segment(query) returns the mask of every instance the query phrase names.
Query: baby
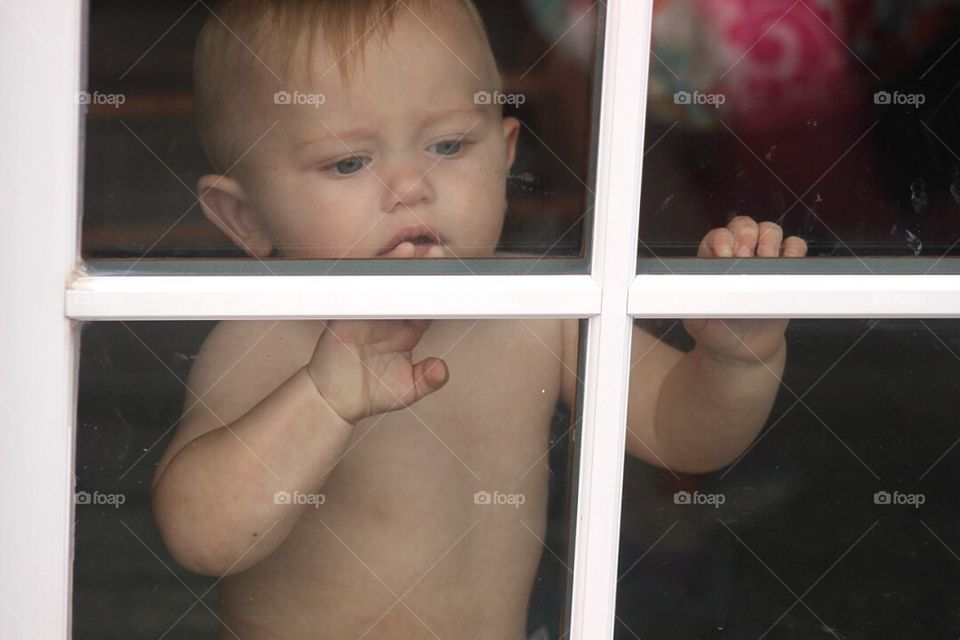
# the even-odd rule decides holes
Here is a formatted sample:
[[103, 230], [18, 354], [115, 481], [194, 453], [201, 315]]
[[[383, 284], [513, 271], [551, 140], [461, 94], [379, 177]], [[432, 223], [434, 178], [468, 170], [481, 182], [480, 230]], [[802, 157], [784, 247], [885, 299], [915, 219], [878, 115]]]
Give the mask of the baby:
[[[548, 428], [558, 401], [572, 407], [576, 388], [578, 323], [574, 320], [311, 321], [222, 322], [209, 335], [190, 374], [186, 411], [153, 479], [153, 509], [165, 542], [177, 561], [192, 571], [221, 577], [220, 637], [250, 640], [469, 638], [520, 640], [526, 635], [526, 612], [546, 529]], [[197, 184], [205, 214], [251, 256], [302, 258], [494, 258], [505, 216], [505, 184], [522, 126], [475, 95], [501, 89], [501, 80], [478, 13], [469, 0], [232, 0], [216, 6], [198, 44], [195, 72], [201, 137], [218, 175], [203, 176]], [[751, 443], [769, 413], [786, 356], [783, 321], [687, 322], [697, 346], [682, 354], [635, 328], [626, 450], [635, 457], [682, 472], [706, 472], [728, 464]], [[777, 226], [737, 217], [727, 228], [712, 231], [699, 247], [701, 257], [803, 255], [807, 248], [797, 237], [784, 240]], [[475, 497], [494, 490], [510, 500], [501, 506]]]

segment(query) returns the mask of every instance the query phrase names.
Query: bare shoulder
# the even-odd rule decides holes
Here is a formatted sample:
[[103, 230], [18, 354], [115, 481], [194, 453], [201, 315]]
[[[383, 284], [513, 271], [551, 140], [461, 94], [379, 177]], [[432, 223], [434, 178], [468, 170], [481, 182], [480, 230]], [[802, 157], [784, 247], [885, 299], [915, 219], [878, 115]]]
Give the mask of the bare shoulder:
[[514, 335], [512, 353], [514, 357], [532, 352], [550, 352], [547, 361], [557, 366], [560, 376], [560, 401], [567, 407], [574, 408], [579, 372], [580, 331], [579, 320], [575, 318], [549, 318], [533, 319], [529, 318], [507, 323]]
[[[580, 328], [578, 319], [572, 318], [567, 319], [540, 321], [533, 323], [527, 323], [528, 328], [534, 325], [545, 327], [550, 327], [555, 331], [559, 331], [559, 351], [558, 356], [562, 365], [562, 375], [560, 400], [563, 404], [571, 408], [574, 406], [579, 374]], [[542, 256], [529, 253], [498, 251], [494, 256], [498, 258], [527, 258], [542, 258]]]
[[188, 443], [210, 431], [230, 423], [241, 417], [283, 383], [310, 359], [316, 340], [322, 329], [321, 321], [270, 321], [224, 321], [215, 326], [202, 344], [188, 376], [182, 415], [177, 431], [162, 458], [159, 469], [163, 469], [175, 453]]
[[310, 359], [313, 347], [322, 329], [321, 321], [223, 321], [212, 330], [201, 347], [189, 376], [185, 409], [196, 404], [197, 397], [203, 398], [203, 404], [211, 407], [215, 405], [226, 412], [221, 418], [229, 422], [239, 417], [272, 391]]

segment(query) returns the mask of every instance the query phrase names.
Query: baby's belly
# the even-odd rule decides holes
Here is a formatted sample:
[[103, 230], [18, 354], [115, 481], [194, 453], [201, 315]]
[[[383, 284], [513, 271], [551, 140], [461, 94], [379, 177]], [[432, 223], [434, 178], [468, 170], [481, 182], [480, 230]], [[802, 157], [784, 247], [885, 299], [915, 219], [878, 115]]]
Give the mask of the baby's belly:
[[[323, 505], [309, 506], [285, 542], [263, 562], [249, 570], [221, 581], [221, 618], [241, 640], [256, 639], [314, 640], [362, 637], [366, 640], [458, 638], [523, 640], [529, 595], [543, 547], [546, 523], [547, 479], [546, 450], [547, 423], [511, 429], [492, 440], [489, 426], [452, 425], [425, 410], [419, 418], [399, 413], [360, 424], [349, 449], [323, 487]], [[473, 435], [485, 427], [488, 433], [478, 438]], [[220, 637], [234, 637], [227, 630]]]

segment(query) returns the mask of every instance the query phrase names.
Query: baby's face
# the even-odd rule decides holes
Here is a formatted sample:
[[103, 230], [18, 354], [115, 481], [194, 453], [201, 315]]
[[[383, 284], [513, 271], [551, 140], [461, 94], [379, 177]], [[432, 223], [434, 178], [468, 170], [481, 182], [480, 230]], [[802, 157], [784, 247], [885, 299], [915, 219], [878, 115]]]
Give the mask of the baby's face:
[[[310, 78], [305, 72], [259, 91], [251, 129], [258, 132], [275, 125], [240, 163], [236, 176], [272, 243], [284, 258], [313, 259], [427, 257], [487, 258], [494, 252], [501, 232], [506, 207], [505, 188], [507, 173], [513, 161], [519, 121], [501, 117], [499, 106], [475, 104], [475, 93], [497, 88], [497, 73], [491, 56], [465, 11], [444, 10], [439, 15], [413, 14], [402, 2], [386, 41], [373, 37], [347, 79], [342, 78], [335, 61], [319, 44], [309, 54], [314, 62]], [[278, 88], [290, 95], [289, 101], [273, 98]]]

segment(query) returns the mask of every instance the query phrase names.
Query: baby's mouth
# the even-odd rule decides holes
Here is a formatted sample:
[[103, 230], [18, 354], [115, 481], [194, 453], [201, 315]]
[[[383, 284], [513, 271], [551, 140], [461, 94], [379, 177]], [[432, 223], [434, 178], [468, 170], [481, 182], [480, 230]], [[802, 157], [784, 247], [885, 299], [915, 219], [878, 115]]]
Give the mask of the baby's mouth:
[[432, 238], [425, 236], [419, 236], [401, 242], [393, 248], [378, 255], [378, 258], [384, 259], [411, 258], [415, 259], [426, 258], [441, 258], [446, 256], [443, 247]]
[[445, 257], [442, 238], [426, 225], [416, 225], [407, 228], [395, 235], [389, 244], [378, 253], [377, 258], [440, 258]]

